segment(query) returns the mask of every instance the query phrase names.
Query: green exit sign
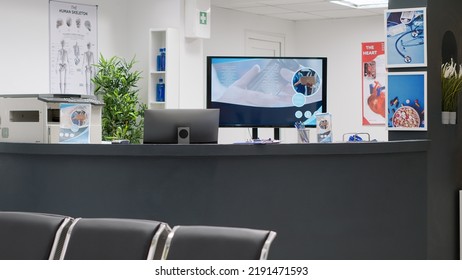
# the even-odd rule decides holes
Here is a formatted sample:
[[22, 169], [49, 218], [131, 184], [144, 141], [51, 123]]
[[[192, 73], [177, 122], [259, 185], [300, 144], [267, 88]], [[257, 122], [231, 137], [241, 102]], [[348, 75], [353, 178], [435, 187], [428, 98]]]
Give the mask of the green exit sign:
[[200, 11], [199, 17], [200, 21], [200, 24], [207, 25], [207, 12]]

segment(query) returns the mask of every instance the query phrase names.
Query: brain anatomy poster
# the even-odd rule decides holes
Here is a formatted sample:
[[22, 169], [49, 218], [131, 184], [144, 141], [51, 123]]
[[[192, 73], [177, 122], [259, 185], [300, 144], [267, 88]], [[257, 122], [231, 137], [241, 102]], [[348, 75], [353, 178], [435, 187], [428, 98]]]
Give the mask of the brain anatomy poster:
[[95, 74], [96, 70], [94, 66], [98, 59], [97, 36], [97, 6], [56, 1], [49, 1], [50, 62], [50, 93], [55, 94], [93, 94], [94, 90], [91, 80]]

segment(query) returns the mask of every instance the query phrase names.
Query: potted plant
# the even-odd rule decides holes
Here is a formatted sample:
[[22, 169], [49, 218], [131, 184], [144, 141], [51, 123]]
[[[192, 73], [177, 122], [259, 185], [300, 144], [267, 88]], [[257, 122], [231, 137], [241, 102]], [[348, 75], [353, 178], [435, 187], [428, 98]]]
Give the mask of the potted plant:
[[441, 68], [441, 77], [442, 99], [442, 120], [443, 124], [455, 124], [458, 100], [458, 96], [462, 89], [462, 76], [461, 65], [457, 65], [451, 58], [451, 61], [443, 64]]
[[132, 70], [135, 63], [134, 57], [131, 61], [126, 61], [125, 59], [115, 56], [109, 59], [105, 59], [101, 54], [98, 64], [95, 65], [97, 72], [92, 81], [95, 85], [95, 95], [99, 96], [105, 103], [102, 113], [102, 136], [103, 140], [128, 140], [132, 143], [140, 143], [143, 136], [143, 118], [146, 105], [140, 102], [138, 94], [137, 83], [140, 78], [141, 72]]

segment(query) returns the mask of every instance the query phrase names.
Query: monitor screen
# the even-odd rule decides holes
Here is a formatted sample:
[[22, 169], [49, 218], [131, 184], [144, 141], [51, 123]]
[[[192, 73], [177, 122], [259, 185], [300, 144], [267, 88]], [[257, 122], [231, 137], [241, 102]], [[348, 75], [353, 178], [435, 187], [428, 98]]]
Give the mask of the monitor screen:
[[294, 127], [294, 122], [303, 122], [306, 126], [315, 127], [316, 123], [315, 113], [326, 112], [326, 96], [327, 58], [319, 57], [236, 57], [208, 56], [207, 61], [207, 108], [220, 108], [220, 126], [225, 127]]
[[[179, 133], [180, 135], [180, 140], [187, 136], [189, 143], [196, 144], [217, 143], [218, 137], [219, 117], [220, 113], [219, 109], [150, 109], [145, 111], [144, 120], [144, 136], [143, 143], [148, 144], [175, 144], [179, 143]], [[188, 128], [185, 132], [184, 128]], [[178, 128], [184, 129], [180, 130]], [[186, 133], [186, 135], [181, 134]]]

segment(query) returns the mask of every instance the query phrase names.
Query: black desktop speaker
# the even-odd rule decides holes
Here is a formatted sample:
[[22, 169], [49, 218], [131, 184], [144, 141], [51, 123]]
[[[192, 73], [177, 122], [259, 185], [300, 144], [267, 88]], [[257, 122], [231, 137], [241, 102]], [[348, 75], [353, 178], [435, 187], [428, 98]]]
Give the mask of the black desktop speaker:
[[190, 144], [190, 128], [188, 127], [178, 127], [177, 135], [178, 137], [178, 144]]

